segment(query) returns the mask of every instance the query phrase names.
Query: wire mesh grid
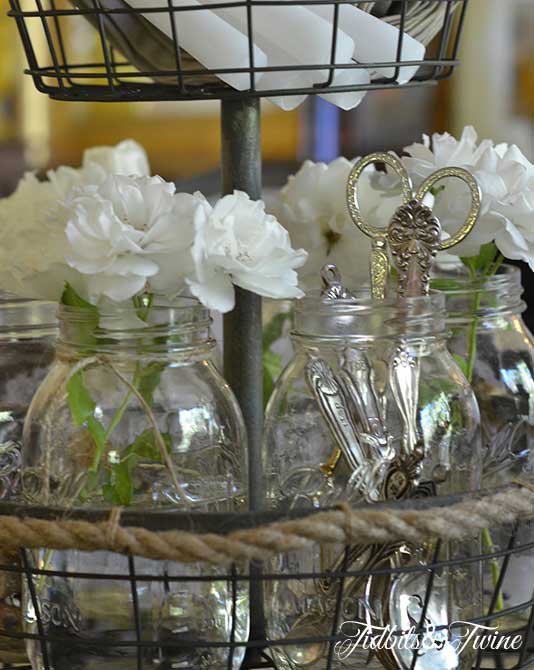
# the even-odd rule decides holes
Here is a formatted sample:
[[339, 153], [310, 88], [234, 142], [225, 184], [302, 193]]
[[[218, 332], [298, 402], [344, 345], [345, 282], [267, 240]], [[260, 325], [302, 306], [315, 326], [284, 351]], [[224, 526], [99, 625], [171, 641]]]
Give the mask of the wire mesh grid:
[[[56, 99], [110, 101], [217, 99], [339, 93], [430, 84], [449, 77], [457, 63], [458, 45], [465, 14], [469, 0], [397, 0], [386, 3], [390, 13], [380, 17], [399, 28], [396, 48], [389, 49], [389, 60], [381, 62], [339, 62], [340, 11], [345, 4], [365, 8], [380, 7], [382, 2], [370, 3], [366, 0], [211, 0], [204, 4], [191, 0], [161, 0], [133, 2], [137, 7], [119, 0], [67, 0], [10, 0], [12, 17], [16, 20], [29, 65], [26, 73], [32, 76], [38, 89]], [[297, 64], [294, 59], [283, 57], [276, 62], [258, 62], [254, 29], [262, 22], [261, 11], [283, 7], [284, 12], [290, 6], [309, 9], [317, 6], [331, 9], [331, 29], [327, 37], [328, 57], [318, 62], [315, 50]], [[183, 48], [185, 27], [189, 30], [191, 15], [201, 27], [203, 18], [227, 11], [243, 11], [243, 40], [241, 58], [223, 67], [208, 67], [201, 64]], [[406, 42], [410, 33], [430, 42], [423, 60], [408, 60]], [[370, 81], [340, 85], [338, 75], [344, 71], [364, 69], [373, 73]], [[96, 43], [89, 51], [81, 46], [79, 23], [89, 21], [96, 29]], [[263, 85], [260, 80], [268, 73], [284, 74], [276, 86]], [[402, 74], [415, 67], [418, 72], [408, 82]], [[312, 84], [308, 75], [320, 80]], [[231, 80], [232, 87], [221, 79]]]
[[[423, 641], [429, 634], [434, 641], [442, 629], [449, 638], [457, 627], [462, 629], [486, 626], [497, 631], [493, 645], [481, 644], [470, 649], [469, 663], [472, 670], [517, 670], [534, 667], [534, 583], [527, 578], [524, 585], [524, 601], [505, 607], [497, 605], [511, 563], [518, 557], [534, 555], [533, 523], [519, 522], [508, 528], [505, 542], [487, 552], [477, 551], [462, 555], [452, 555], [449, 542], [434, 541], [427, 549], [427, 560], [400, 566], [389, 565], [354, 569], [351, 546], [341, 551], [342, 559], [335, 570], [306, 572], [274, 569], [275, 561], [265, 565], [261, 574], [236, 565], [228, 569], [207, 568], [204, 572], [180, 572], [177, 565], [155, 562], [159, 567], [150, 573], [134, 556], [122, 557], [124, 569], [103, 572], [53, 568], [35, 560], [35, 552], [21, 550], [19, 562], [0, 565], [1, 573], [17, 574], [26, 586], [26, 629], [0, 629], [0, 650], [6, 640], [30, 641], [34, 646], [33, 656], [40, 659], [34, 670], [70, 670], [87, 667], [118, 668], [126, 670], [148, 670], [152, 668], [209, 668], [213, 670], [248, 670], [264, 668], [283, 670], [292, 665], [280, 665], [278, 658], [294, 649], [320, 648], [321, 664], [305, 666], [327, 670], [361, 666], [340, 663], [340, 645], [347, 644], [357, 636], [354, 627], [346, 629], [346, 598], [354, 599], [350, 584], [357, 580], [381, 579], [390, 584], [403, 576], [412, 575], [425, 586], [417, 595], [421, 607], [409, 635], [412, 642], [408, 656], [394, 658], [393, 666], [382, 658], [377, 666], [398, 670], [434, 669], [442, 664], [427, 657]], [[239, 618], [242, 594], [254, 588], [273, 593], [268, 585], [285, 583], [320, 584], [326, 581], [335, 585], [333, 600], [319, 628], [297, 627], [283, 638], [271, 633], [255, 639], [247, 638]], [[182, 632], [179, 627], [163, 636], [147, 624], [147, 590], [159, 588], [167, 597], [183, 589], [195, 589], [214, 584], [221, 585], [227, 599], [225, 633], [214, 638], [199, 625], [192, 631], [185, 613]], [[484, 598], [485, 604], [467, 621], [436, 623], [429, 614], [436, 592], [436, 581], [470, 570], [473, 575], [485, 564], [496, 561], [499, 565], [498, 579]], [[87, 631], [76, 625], [76, 603], [68, 603], [69, 584], [90, 584], [93, 599], [95, 590], [118, 590], [123, 596], [122, 609], [130, 612], [123, 620], [123, 629], [103, 632]], [[43, 579], [54, 583], [55, 601], [43, 599]], [[363, 614], [358, 614], [358, 635], [369, 623], [369, 605], [365, 605]], [[495, 643], [512, 635], [522, 641], [513, 648]], [[511, 631], [502, 632], [500, 622], [511, 620], [522, 622]], [[399, 627], [391, 634], [406, 638], [408, 632]], [[248, 654], [242, 660], [245, 649], [256, 652], [252, 660]], [[3, 670], [26, 667], [3, 665]], [[266, 609], [276, 607], [272, 599]], [[456, 588], [451, 580], [447, 590]], [[86, 666], [79, 659], [86, 656]], [[286, 602], [278, 604], [287, 609]]]

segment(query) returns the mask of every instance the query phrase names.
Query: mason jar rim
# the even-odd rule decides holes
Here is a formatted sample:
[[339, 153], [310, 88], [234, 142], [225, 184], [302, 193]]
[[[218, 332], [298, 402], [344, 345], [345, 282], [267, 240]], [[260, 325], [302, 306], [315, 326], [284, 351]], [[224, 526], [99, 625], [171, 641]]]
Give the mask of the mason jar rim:
[[467, 269], [463, 266], [456, 266], [445, 268], [435, 274], [430, 281], [432, 286], [432, 280], [446, 279], [450, 278], [456, 285], [445, 286], [441, 289], [441, 285], [437, 290], [448, 295], [459, 294], [483, 288], [488, 290], [505, 289], [522, 289], [521, 274], [520, 268], [504, 262], [493, 275], [480, 277], [475, 279], [470, 276]]
[[348, 288], [354, 299], [346, 299], [328, 300], [322, 299], [322, 291], [317, 289], [307, 292], [305, 296], [296, 300], [296, 312], [307, 307], [315, 311], [319, 308], [328, 310], [368, 312], [379, 310], [405, 310], [406, 306], [427, 306], [428, 308], [444, 310], [444, 301], [441, 295], [441, 291], [431, 290], [429, 294], [415, 297], [401, 298], [394, 296], [380, 300], [373, 297], [370, 287], [360, 287], [355, 289]]
[[[210, 319], [209, 313], [209, 309], [200, 303], [197, 298], [186, 296], [180, 296], [172, 299], [156, 294], [152, 296], [152, 302], [147, 306], [152, 314], [173, 311], [185, 314], [189, 311], [193, 314], [204, 315], [206, 319]], [[98, 306], [90, 305], [71, 305], [59, 303], [59, 313], [60, 317], [64, 315], [89, 314], [93, 314], [96, 308], [101, 318], [112, 318], [118, 316], [133, 315], [138, 313], [139, 309], [131, 302], [126, 302], [114, 303], [110, 301]]]
[[112, 303], [99, 306], [96, 313], [94, 307], [87, 305], [59, 305], [60, 332], [58, 349], [81, 353], [89, 351], [127, 352], [145, 350], [153, 353], [175, 351], [193, 351], [200, 347], [210, 349], [214, 346], [210, 331], [212, 321], [209, 310], [195, 298], [182, 296], [172, 299], [156, 295], [151, 305], [146, 305], [148, 311], [142, 319], [138, 308], [131, 303]]
[[43, 299], [19, 296], [15, 294], [5, 291], [0, 290], [0, 304], [27, 305], [32, 304], [36, 304], [47, 305], [53, 307], [57, 307], [57, 303], [51, 300], [47, 300]]
[[293, 336], [297, 338], [335, 338], [359, 340], [397, 337], [410, 338], [433, 337], [447, 337], [445, 323], [446, 315], [444, 294], [432, 290], [429, 295], [410, 298], [388, 298], [382, 301], [373, 298], [369, 288], [360, 288], [350, 291], [356, 300], [343, 300], [329, 301], [322, 299], [320, 290], [311, 292], [296, 302]]
[[5, 291], [0, 291], [0, 340], [34, 339], [44, 337], [55, 337], [58, 329], [57, 304], [53, 301], [22, 297]]
[[494, 275], [473, 279], [463, 267], [445, 268], [434, 277], [435, 285], [445, 297], [448, 323], [452, 325], [460, 325], [470, 323], [475, 316], [489, 323], [492, 319], [520, 314], [526, 309], [526, 305], [522, 298], [523, 288], [521, 278], [521, 272], [518, 267], [507, 264], [503, 264]]

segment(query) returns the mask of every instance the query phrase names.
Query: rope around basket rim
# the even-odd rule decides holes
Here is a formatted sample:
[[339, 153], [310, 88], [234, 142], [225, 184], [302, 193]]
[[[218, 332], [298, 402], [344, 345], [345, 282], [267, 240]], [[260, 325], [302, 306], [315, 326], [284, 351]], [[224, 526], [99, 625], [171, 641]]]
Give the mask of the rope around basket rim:
[[145, 528], [120, 526], [121, 508], [114, 508], [106, 521], [93, 522], [65, 519], [47, 520], [28, 517], [0, 516], [0, 545], [3, 551], [23, 548], [45, 548], [59, 550], [76, 549], [86, 551], [104, 550], [156, 560], [168, 560], [185, 563], [202, 562], [220, 566], [252, 560], [264, 560], [275, 554], [305, 549], [315, 544], [389, 543], [396, 540], [419, 543], [426, 539], [459, 540], [487, 528], [534, 518], [534, 483], [518, 481], [503, 490], [435, 509], [352, 509], [343, 503], [334, 511], [315, 512], [304, 518], [271, 523], [254, 528], [234, 531], [226, 535], [213, 533], [196, 533], [185, 531], [151, 531]]

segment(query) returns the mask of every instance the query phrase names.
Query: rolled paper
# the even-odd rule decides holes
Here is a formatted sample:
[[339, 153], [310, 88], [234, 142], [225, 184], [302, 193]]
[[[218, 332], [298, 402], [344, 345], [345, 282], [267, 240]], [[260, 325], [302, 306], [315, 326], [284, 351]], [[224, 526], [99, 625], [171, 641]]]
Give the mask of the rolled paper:
[[[350, 4], [339, 4], [338, 24], [342, 31], [350, 36], [355, 43], [354, 60], [360, 63], [376, 63], [396, 61], [400, 33], [399, 29]], [[423, 61], [425, 54], [425, 46], [405, 32], [403, 38], [401, 61]], [[332, 24], [334, 16], [334, 7], [330, 5], [309, 5], [308, 9]], [[421, 65], [400, 67], [397, 81], [402, 84], [407, 82], [413, 78]], [[371, 78], [392, 78], [395, 73], [395, 68], [386, 68], [371, 69]]]
[[[344, 86], [367, 85], [370, 83], [370, 75], [368, 70], [361, 68], [357, 68], [351, 69], [346, 69], [336, 70], [331, 86]], [[345, 110], [349, 110], [354, 108], [360, 104], [367, 92], [363, 90], [348, 92], [342, 92], [326, 93], [320, 94], [320, 97]]]
[[[332, 24], [316, 13], [303, 6], [264, 6], [254, 5], [252, 12], [253, 18], [253, 35], [254, 41], [268, 57], [268, 59], [279, 64], [289, 65], [327, 64], [331, 63], [332, 47]], [[246, 7], [227, 7], [213, 9], [214, 13], [244, 34], [248, 35], [248, 21]], [[338, 29], [336, 47], [336, 63], [347, 63], [351, 61], [355, 47], [353, 39], [341, 30]], [[303, 80], [310, 76], [314, 84], [328, 80], [329, 70], [316, 70], [303, 72]], [[219, 0], [202, 0], [203, 4], [212, 4]]]
[[[211, 11], [193, 10], [173, 13], [179, 45], [196, 60], [208, 69], [243, 68], [250, 68], [249, 47], [249, 40], [242, 32]], [[146, 19], [168, 37], [173, 39], [170, 12], [162, 12], [142, 14]], [[232, 87], [241, 90], [250, 89], [250, 75], [246, 73], [222, 73], [217, 75], [223, 81]], [[163, 7], [161, 0], [128, 0], [132, 8]], [[254, 67], [264, 67], [267, 63], [267, 56], [257, 44], [254, 44]], [[173, 6], [201, 6], [197, 0], [173, 0]], [[261, 73], [256, 73], [256, 80], [261, 79]]]

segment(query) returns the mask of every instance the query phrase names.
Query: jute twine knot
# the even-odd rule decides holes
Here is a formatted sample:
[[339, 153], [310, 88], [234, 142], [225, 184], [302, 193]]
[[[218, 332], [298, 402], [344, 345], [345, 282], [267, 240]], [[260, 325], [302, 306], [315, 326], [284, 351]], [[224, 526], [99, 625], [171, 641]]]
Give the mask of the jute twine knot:
[[178, 530], [152, 531], [145, 528], [121, 525], [122, 510], [116, 507], [112, 510], [107, 520], [98, 522], [60, 518], [52, 520], [13, 516], [0, 516], [0, 545], [4, 550], [21, 548], [76, 549], [84, 551], [105, 550], [152, 559], [169, 560], [185, 563], [203, 562], [221, 566], [253, 560], [264, 560], [273, 555], [307, 548], [315, 544], [382, 544], [399, 541], [418, 543], [430, 538], [440, 538], [444, 540], [460, 540], [486, 529], [523, 520], [534, 519], [534, 482], [516, 481], [505, 489], [473, 498], [466, 498], [452, 505], [422, 509], [410, 509], [393, 507], [353, 509], [348, 504], [340, 504], [333, 510], [315, 512], [303, 518], [286, 520], [224, 534], [187, 532]]

